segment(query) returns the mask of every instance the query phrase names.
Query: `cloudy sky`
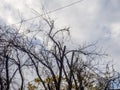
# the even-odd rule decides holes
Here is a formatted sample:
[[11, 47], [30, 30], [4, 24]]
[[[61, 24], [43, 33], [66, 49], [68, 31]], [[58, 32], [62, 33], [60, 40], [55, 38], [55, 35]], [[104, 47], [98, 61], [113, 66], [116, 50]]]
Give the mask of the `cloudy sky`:
[[[120, 38], [120, 0], [82, 0], [82, 1], [76, 4], [58, 11], [54, 12], [48, 15], [54, 19], [58, 26], [63, 27], [67, 26], [70, 27], [71, 27], [71, 33], [73, 38], [76, 43], [91, 42], [98, 41], [98, 46], [103, 48], [110, 56], [109, 60], [113, 60], [114, 64], [118, 71], [120, 67], [119, 63], [120, 63]], [[44, 9], [46, 12], [51, 11], [69, 4], [78, 1], [76, 0], [31, 0], [0, 0], [1, 1], [0, 6], [0, 18], [1, 22], [0, 25], [3, 22], [9, 25], [19, 22], [21, 20], [21, 16], [24, 19], [28, 19], [36, 16], [43, 13], [42, 9]], [[39, 14], [35, 12], [35, 11], [39, 12]]]

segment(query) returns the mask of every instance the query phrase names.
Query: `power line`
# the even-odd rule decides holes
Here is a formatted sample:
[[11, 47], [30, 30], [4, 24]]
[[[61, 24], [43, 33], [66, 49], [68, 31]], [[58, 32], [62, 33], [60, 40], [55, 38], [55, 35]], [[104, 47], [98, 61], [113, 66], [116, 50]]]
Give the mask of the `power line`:
[[82, 1], [84, 0], [78, 0], [78, 1], [71, 3], [67, 5], [65, 5], [59, 8], [49, 11], [44, 14], [42, 14], [38, 16], [33, 17], [28, 19], [23, 20], [16, 23], [9, 25], [5, 25], [8, 26], [15, 25], [21, 23], [21, 22], [25, 22], [41, 17], [39, 16], [44, 16], [46, 14], [50, 14], [54, 12], [57, 12], [58, 11], [66, 8], [72, 6], [81, 2]]
[[81, 2], [82, 1], [84, 0], [79, 0], [77, 1], [72, 3], [64, 6], [56, 9], [48, 12], [48, 14], [61, 10], [68, 7], [72, 6]]

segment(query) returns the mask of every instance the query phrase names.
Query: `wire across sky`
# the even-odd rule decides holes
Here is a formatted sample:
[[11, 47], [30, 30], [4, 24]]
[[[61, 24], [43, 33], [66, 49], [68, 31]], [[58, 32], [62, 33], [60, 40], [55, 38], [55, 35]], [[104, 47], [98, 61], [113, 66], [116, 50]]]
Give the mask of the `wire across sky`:
[[25, 22], [38, 18], [47, 14], [50, 14], [64, 9], [79, 3], [84, 0], [79, 0], [74, 2], [73, 2], [67, 5], [65, 5], [56, 9], [49, 11], [44, 14], [41, 14], [37, 16], [31, 18], [25, 19], [16, 23], [8, 25], [5, 26], [8, 26], [15, 25], [20, 23], [23, 22], [21, 23]]

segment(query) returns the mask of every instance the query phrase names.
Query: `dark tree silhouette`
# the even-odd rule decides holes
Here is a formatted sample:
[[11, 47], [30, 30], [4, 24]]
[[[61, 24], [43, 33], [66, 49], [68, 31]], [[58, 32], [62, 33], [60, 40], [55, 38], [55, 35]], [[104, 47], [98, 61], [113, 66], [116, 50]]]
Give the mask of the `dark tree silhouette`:
[[[3, 90], [18, 89], [22, 90], [26, 89], [26, 76], [24, 75], [25, 69], [32, 69], [35, 73], [37, 77], [38, 78], [34, 77], [36, 82], [39, 84], [37, 86], [29, 82], [28, 85], [28, 90], [35, 90], [35, 88], [38, 88], [46, 90], [74, 90], [72, 89], [79, 90], [83, 90], [86, 88], [91, 88], [98, 82], [100, 83], [96, 87], [98, 88], [102, 87], [100, 85], [101, 82], [102, 83], [104, 90], [108, 90], [106, 89], [110, 86], [109, 82], [114, 81], [114, 76], [108, 80], [104, 81], [105, 77], [102, 75], [103, 74], [98, 72], [100, 68], [97, 68], [95, 64], [99, 62], [100, 58], [106, 54], [101, 52], [97, 51], [95, 44], [95, 43], [90, 44], [77, 47], [78, 48], [70, 47], [70, 32], [69, 28], [65, 28], [57, 30], [55, 27], [54, 22], [53, 20], [42, 18], [45, 22], [46, 26], [45, 26], [47, 30], [42, 29], [38, 27], [38, 30], [31, 30], [33, 29], [28, 30], [27, 34], [21, 33], [20, 34], [20, 29], [8, 27], [1, 27], [0, 32], [0, 89]], [[38, 37], [42, 37], [41, 41], [36, 38]]]

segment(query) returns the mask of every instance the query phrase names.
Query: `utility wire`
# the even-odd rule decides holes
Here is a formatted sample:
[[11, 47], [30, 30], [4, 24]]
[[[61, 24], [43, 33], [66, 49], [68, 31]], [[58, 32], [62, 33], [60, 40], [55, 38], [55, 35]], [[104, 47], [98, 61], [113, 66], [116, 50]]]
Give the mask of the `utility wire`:
[[69, 4], [56, 9], [49, 11], [44, 14], [41, 14], [41, 15], [30, 18], [22, 20], [16, 23], [9, 25], [5, 25], [8, 26], [14, 25], [25, 22], [38, 18], [47, 14], [52, 14], [50, 13], [57, 12], [58, 11], [66, 8], [72, 6], [81, 2], [82, 1], [84, 0], [79, 0], [75, 2]]
[[47, 14], [49, 14], [63, 9], [74, 5], [79, 3], [84, 0], [79, 0], [77, 1], [72, 3], [64, 6], [51, 11], [47, 12]]

